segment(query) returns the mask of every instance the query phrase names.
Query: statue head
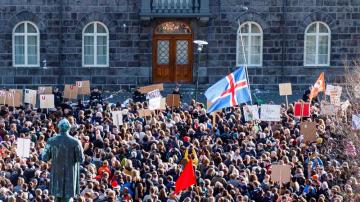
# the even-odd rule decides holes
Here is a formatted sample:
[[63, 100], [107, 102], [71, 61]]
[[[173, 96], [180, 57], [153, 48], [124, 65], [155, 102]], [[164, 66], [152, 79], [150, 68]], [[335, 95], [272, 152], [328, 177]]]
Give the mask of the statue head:
[[68, 132], [70, 129], [70, 125], [69, 121], [65, 118], [63, 118], [58, 124], [59, 131], [62, 132]]

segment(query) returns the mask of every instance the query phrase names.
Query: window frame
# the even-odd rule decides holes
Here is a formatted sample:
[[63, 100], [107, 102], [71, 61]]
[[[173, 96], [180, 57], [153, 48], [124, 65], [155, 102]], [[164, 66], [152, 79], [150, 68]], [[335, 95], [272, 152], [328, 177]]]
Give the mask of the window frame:
[[[310, 23], [305, 30], [304, 39], [304, 55], [303, 64], [305, 67], [309, 67], [313, 66], [318, 67], [323, 67], [330, 66], [330, 62], [331, 46], [331, 30], [329, 26], [324, 22], [320, 21], [317, 21]], [[326, 64], [319, 64], [318, 59], [319, 61], [319, 37], [322, 36], [327, 36], [328, 38], [328, 49], [327, 53], [328, 55]], [[306, 43], [307, 45], [307, 36], [315, 36], [315, 64], [308, 64], [306, 58], [307, 52], [307, 48]], [[319, 30], [320, 24], [324, 25], [326, 28], [328, 32], [326, 33], [320, 33]], [[316, 32], [314, 33], [308, 33], [309, 28], [316, 23]]]
[[[13, 67], [40, 67], [40, 32], [36, 24], [30, 21], [21, 21], [14, 26], [12, 34], [12, 59]], [[37, 45], [37, 63], [35, 64], [29, 64], [28, 61], [28, 37], [30, 36], [36, 36], [37, 40], [36, 47]], [[15, 41], [15, 37], [18, 36], [24, 37], [24, 64], [16, 64]], [[15, 31], [21, 24], [24, 24], [24, 32], [22, 33], [15, 33]], [[36, 33], [29, 33], [27, 32], [28, 28], [28, 24], [32, 25], [36, 30]]]
[[[257, 67], [262, 67], [263, 65], [263, 30], [261, 26], [257, 23], [253, 21], [246, 21], [239, 25], [239, 27], [237, 31], [237, 37], [236, 44], [237, 42], [236, 49], [236, 65], [238, 66]], [[251, 55], [251, 39], [254, 37], [260, 37], [260, 60], [258, 64], [251, 64], [249, 63]], [[247, 64], [240, 64], [239, 59], [239, 57], [244, 57], [244, 55], [239, 56], [240, 47], [244, 44], [242, 40], [244, 36], [249, 38], [248, 39], [248, 43], [247, 47], [249, 53], [245, 59]], [[257, 26], [260, 31], [260, 33], [251, 33], [251, 29], [252, 25], [253, 25]], [[241, 28], [246, 25], [250, 26], [249, 27], [249, 31], [247, 33], [243, 33], [241, 32]]]
[[[99, 21], [93, 21], [84, 26], [82, 33], [82, 66], [85, 67], [109, 67], [109, 31], [106, 25], [103, 23]], [[97, 64], [97, 50], [98, 52], [97, 45], [97, 37], [99, 36], [106, 36], [106, 64]], [[85, 64], [85, 36], [89, 36], [94, 38], [94, 42], [93, 46], [94, 50], [94, 63], [92, 64]], [[97, 26], [98, 24], [102, 26], [103, 26], [106, 31], [106, 33], [98, 33], [97, 30]], [[85, 33], [85, 31], [92, 23], [94, 26], [94, 32], [90, 33]]]

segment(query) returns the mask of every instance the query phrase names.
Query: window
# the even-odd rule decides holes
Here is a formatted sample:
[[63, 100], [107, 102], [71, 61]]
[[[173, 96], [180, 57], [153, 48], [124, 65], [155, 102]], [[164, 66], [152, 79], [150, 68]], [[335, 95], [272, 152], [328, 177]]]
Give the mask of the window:
[[237, 47], [237, 65], [260, 66], [262, 66], [262, 57], [263, 39], [263, 35], [262, 28], [257, 23], [253, 22], [246, 22], [242, 24], [241, 24], [238, 30]]
[[24, 66], [29, 67], [40, 67], [39, 46], [40, 37], [39, 35], [39, 31], [35, 24], [31, 22], [25, 21], [27, 22], [21, 22], [17, 24], [14, 28], [13, 33], [13, 66], [18, 67]]
[[304, 55], [304, 66], [329, 66], [330, 64], [330, 39], [331, 35], [329, 27], [324, 23], [320, 22], [314, 22], [307, 27], [305, 32]]
[[108, 38], [109, 36], [107, 27], [103, 24], [99, 22], [92, 22], [85, 26], [84, 30], [83, 31], [83, 66], [88, 67], [92, 66], [99, 67], [107, 67], [108, 65], [109, 57], [109, 53]]

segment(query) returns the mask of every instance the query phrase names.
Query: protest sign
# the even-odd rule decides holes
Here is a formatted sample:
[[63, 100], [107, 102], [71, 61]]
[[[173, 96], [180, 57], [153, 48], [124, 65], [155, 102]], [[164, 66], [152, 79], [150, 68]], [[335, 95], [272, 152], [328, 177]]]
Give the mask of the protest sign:
[[291, 166], [289, 165], [271, 165], [271, 177], [272, 181], [281, 183], [285, 183], [290, 182], [291, 176]]
[[113, 124], [115, 126], [119, 126], [123, 125], [123, 112], [121, 111], [113, 111], [111, 112], [112, 116]]
[[64, 93], [63, 97], [70, 100], [76, 100], [78, 95], [78, 88], [75, 86], [74, 85], [70, 85], [66, 84], [64, 89]]
[[346, 111], [347, 109], [350, 105], [350, 103], [348, 99], [347, 101], [343, 102], [341, 102], [340, 107], [342, 111]]
[[86, 80], [82, 81], [78, 81], [77, 80], [76, 85], [78, 89], [78, 94], [81, 95], [90, 95], [91, 91], [90, 93], [90, 82], [89, 80]]
[[30, 149], [31, 143], [30, 139], [20, 138], [18, 138], [17, 141], [17, 146], [16, 150], [17, 156], [18, 156], [22, 158], [29, 158], [30, 156]]
[[140, 87], [138, 90], [139, 92], [143, 94], [158, 89], [160, 91], [161, 91], [165, 88], [163, 88], [163, 84], [162, 83], [160, 84], [155, 84], [147, 86]]
[[339, 107], [332, 104], [326, 103], [321, 103], [321, 109], [320, 113], [321, 115], [332, 116], [336, 115], [339, 110]]
[[360, 114], [356, 115], [352, 115], [352, 129], [357, 130], [359, 130], [360, 128]]
[[279, 92], [280, 96], [291, 95], [292, 95], [292, 88], [291, 83], [280, 83], [279, 86]]
[[168, 94], [166, 100], [167, 106], [172, 107], [180, 107], [180, 95], [178, 94]]
[[155, 98], [161, 98], [161, 95], [159, 89], [157, 89], [152, 91], [151, 91], [147, 93], [146, 98], [148, 100]]
[[244, 115], [245, 121], [259, 120], [260, 119], [259, 116], [259, 110], [257, 105], [244, 105], [243, 108]]
[[279, 105], [270, 105], [265, 104], [261, 105], [261, 111], [260, 116], [262, 121], [281, 121], [280, 114], [281, 106]]
[[310, 103], [298, 102], [296, 102], [294, 106], [294, 116], [297, 117], [310, 117], [310, 107], [311, 107]]
[[41, 94], [52, 94], [53, 92], [52, 87], [48, 87], [42, 86], [43, 87], [38, 87], [38, 92], [39, 96]]
[[5, 105], [6, 103], [6, 96], [7, 94], [5, 90], [1, 90], [0, 93], [0, 105]]
[[151, 110], [147, 109], [140, 109], [142, 110], [138, 110], [139, 116], [140, 117], [142, 117], [151, 116], [152, 114]]
[[317, 137], [316, 136], [316, 132], [317, 128], [316, 127], [316, 123], [314, 122], [302, 122], [300, 125], [300, 133], [303, 134], [305, 143], [306, 142], [312, 142], [316, 141]]
[[156, 97], [158, 98], [153, 98], [149, 100], [149, 109], [152, 110], [165, 110], [166, 108], [166, 98]]
[[24, 103], [32, 104], [31, 105], [35, 106], [36, 104], [37, 92], [36, 90], [26, 89], [25, 88]]
[[40, 95], [40, 108], [43, 109], [55, 108], [54, 101], [54, 95], [52, 94], [42, 94], [44, 95]]
[[16, 98], [17, 97], [19, 97], [15, 99], [18, 99], [20, 102], [21, 105], [23, 102], [23, 89], [9, 89], [9, 91], [14, 93]]
[[21, 95], [19, 91], [15, 90], [11, 90], [13, 91], [7, 91], [6, 94], [6, 102], [5, 102], [8, 106], [19, 107], [22, 103], [21, 99]]
[[285, 96], [286, 98], [286, 106], [288, 109], [288, 95], [292, 95], [292, 88], [291, 83], [280, 83], [279, 86], [279, 92], [280, 96]]

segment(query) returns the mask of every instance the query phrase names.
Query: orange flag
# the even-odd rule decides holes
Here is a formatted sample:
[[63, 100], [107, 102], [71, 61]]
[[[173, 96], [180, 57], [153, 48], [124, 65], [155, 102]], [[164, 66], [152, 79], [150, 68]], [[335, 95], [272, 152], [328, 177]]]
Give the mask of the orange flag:
[[312, 88], [309, 96], [310, 101], [315, 97], [317, 96], [319, 92], [325, 92], [325, 81], [324, 72], [322, 72], [318, 78], [315, 84]]
[[177, 194], [183, 190], [187, 189], [189, 187], [194, 184], [196, 184], [196, 178], [195, 173], [193, 167], [192, 160], [190, 159], [185, 166], [184, 169], [181, 174], [177, 180], [175, 184], [175, 190], [174, 194]]

